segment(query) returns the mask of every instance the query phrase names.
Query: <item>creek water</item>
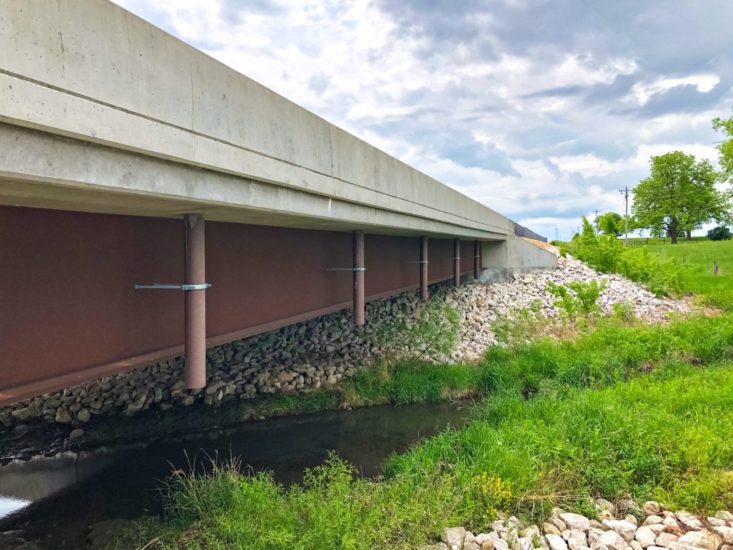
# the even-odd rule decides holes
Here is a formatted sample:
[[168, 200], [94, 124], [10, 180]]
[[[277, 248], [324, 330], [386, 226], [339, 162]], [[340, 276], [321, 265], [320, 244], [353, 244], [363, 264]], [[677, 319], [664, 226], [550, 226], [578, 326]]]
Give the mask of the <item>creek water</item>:
[[301, 480], [305, 469], [322, 463], [332, 451], [353, 464], [360, 475], [370, 477], [378, 475], [385, 460], [390, 454], [403, 451], [422, 438], [431, 436], [449, 426], [458, 427], [466, 423], [470, 406], [458, 403], [442, 403], [429, 405], [394, 407], [377, 407], [345, 411], [336, 411], [304, 416], [271, 419], [255, 423], [247, 423], [225, 430], [212, 430], [182, 439], [160, 440], [143, 447], [84, 453], [10, 464], [0, 470], [0, 532], [12, 532], [42, 548], [69, 549], [83, 548], [90, 526], [99, 521], [117, 518], [131, 518], [160, 514], [162, 510], [162, 486], [174, 468], [188, 470], [194, 462], [197, 469], [207, 467], [209, 457], [228, 458], [241, 456], [241, 462], [256, 471], [269, 470], [280, 483], [289, 484]]

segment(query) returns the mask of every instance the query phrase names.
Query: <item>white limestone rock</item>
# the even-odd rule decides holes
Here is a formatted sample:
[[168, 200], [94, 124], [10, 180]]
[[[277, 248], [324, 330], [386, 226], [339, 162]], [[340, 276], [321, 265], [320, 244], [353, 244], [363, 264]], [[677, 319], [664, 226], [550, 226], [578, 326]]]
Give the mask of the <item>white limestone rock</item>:
[[719, 535], [722, 539], [725, 544], [733, 544], [733, 527], [723, 525], [713, 526], [713, 531]]
[[482, 550], [494, 550], [494, 545], [493, 540], [488, 533], [478, 533], [474, 538], [475, 541], [479, 546]]
[[697, 531], [690, 531], [681, 536], [676, 543], [676, 548], [679, 550], [686, 550], [690, 548], [701, 548], [707, 550], [716, 550], [721, 543], [721, 540], [719, 536], [705, 529]]
[[679, 522], [674, 514], [670, 514], [665, 516], [662, 523], [665, 528], [665, 531], [672, 533], [681, 533], [682, 529]]
[[574, 529], [579, 530], [584, 532], [590, 530], [590, 520], [584, 516], [578, 514], [566, 512], [561, 514], [560, 515], [560, 519], [566, 524], [569, 529]]
[[450, 528], [446, 528], [443, 533], [442, 541], [448, 546], [450, 550], [462, 550], [463, 545], [467, 532], [464, 527], [454, 527]]
[[700, 530], [704, 527], [702, 523], [699, 518], [692, 514], [683, 510], [676, 513], [676, 517], [678, 521], [685, 529], [690, 530]]
[[547, 541], [551, 550], [568, 550], [568, 546], [566, 542], [562, 536], [554, 535], [544, 535]]
[[667, 532], [664, 532], [657, 536], [656, 541], [656, 546], [667, 548], [670, 548], [672, 544], [676, 543], [679, 537], [675, 534]]
[[598, 542], [598, 541], [605, 531], [605, 530], [595, 527], [591, 527], [587, 534], [588, 541], [591, 546]]
[[634, 538], [636, 530], [636, 526], [632, 523], [626, 520], [604, 520], [604, 525], [619, 534], [627, 543], [632, 541]]
[[604, 532], [600, 537], [597, 543], [606, 547], [610, 550], [626, 550], [627, 546], [627, 541], [623, 537], [613, 530], [609, 530]]
[[635, 539], [641, 544], [642, 548], [646, 548], [650, 546], [654, 546], [656, 541], [657, 536], [651, 528], [647, 526], [642, 526], [636, 530]]
[[648, 501], [643, 504], [642, 509], [643, 513], [647, 516], [656, 515], [660, 513], [662, 509], [659, 503], [655, 501]]
[[599, 511], [604, 510], [608, 512], [614, 517], [616, 513], [616, 506], [611, 502], [605, 499], [601, 498], [597, 498], [594, 502], [597, 510]]
[[587, 537], [585, 532], [577, 529], [572, 529], [567, 540], [567, 544], [570, 550], [581, 550], [584, 548], [589, 546]]

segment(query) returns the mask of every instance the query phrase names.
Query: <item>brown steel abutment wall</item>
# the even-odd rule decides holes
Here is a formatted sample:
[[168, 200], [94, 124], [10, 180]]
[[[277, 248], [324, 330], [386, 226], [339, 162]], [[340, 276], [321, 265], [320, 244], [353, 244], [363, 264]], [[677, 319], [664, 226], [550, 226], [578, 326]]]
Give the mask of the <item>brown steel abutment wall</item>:
[[[184, 233], [182, 220], [84, 213], [15, 207], [0, 207], [0, 395], [6, 401], [61, 388], [182, 354], [184, 341], [184, 292], [174, 290], [134, 290], [134, 284], [184, 283]], [[351, 306], [352, 290], [352, 233], [308, 230], [241, 224], [206, 222], [206, 280], [213, 285], [206, 292], [207, 345], [217, 345]], [[420, 237], [365, 235], [365, 292], [367, 300], [391, 295], [420, 285]], [[429, 279], [431, 283], [453, 277], [454, 242], [448, 239], [429, 239]], [[461, 241], [461, 272], [474, 272], [474, 241]]]

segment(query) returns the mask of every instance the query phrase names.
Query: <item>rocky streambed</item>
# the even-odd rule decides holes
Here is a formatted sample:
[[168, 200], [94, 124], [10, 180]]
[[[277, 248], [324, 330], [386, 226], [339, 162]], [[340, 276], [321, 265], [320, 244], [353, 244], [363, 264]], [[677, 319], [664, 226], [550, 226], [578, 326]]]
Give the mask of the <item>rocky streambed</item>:
[[541, 525], [523, 525], [521, 521], [513, 516], [506, 519], [498, 519], [491, 524], [492, 531], [475, 535], [461, 526], [444, 530], [442, 542], [426, 546], [421, 550], [683, 550], [733, 550], [733, 515], [728, 511], [719, 511], [713, 516], [697, 516], [685, 511], [674, 512], [667, 510], [657, 502], [649, 501], [640, 506], [630, 499], [622, 500], [615, 504], [603, 499], [597, 499], [593, 504], [596, 510], [596, 517], [588, 517], [554, 507], [551, 517]]

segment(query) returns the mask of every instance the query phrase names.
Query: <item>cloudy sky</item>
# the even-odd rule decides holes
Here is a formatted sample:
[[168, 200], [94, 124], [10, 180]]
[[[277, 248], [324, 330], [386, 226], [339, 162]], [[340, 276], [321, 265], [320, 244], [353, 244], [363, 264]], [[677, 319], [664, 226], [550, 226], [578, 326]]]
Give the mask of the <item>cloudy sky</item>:
[[624, 211], [618, 188], [634, 185], [648, 173], [649, 156], [677, 149], [715, 160], [712, 117], [730, 115], [733, 98], [733, 0], [621, 0], [589, 2], [580, 0], [325, 0], [115, 0], [122, 6], [321, 116], [426, 173], [551, 238], [566, 238], [579, 224], [579, 217], [600, 210]]

